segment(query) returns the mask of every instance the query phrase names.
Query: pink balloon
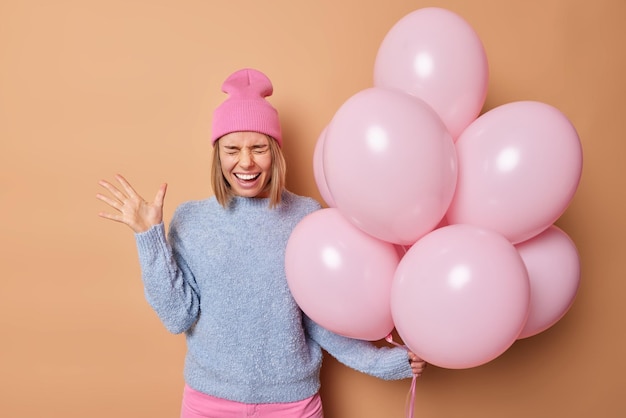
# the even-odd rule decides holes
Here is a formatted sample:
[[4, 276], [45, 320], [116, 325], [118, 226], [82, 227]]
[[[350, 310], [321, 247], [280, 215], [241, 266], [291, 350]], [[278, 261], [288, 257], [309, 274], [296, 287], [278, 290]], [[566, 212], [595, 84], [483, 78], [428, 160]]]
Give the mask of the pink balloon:
[[495, 359], [514, 343], [523, 327], [528, 313], [530, 289], [527, 271], [517, 250], [508, 240], [496, 232], [470, 225], [452, 225], [435, 230], [414, 244], [400, 262], [393, 280], [391, 299], [392, 314], [398, 333], [409, 349], [428, 362], [441, 367], [454, 369], [475, 367]]
[[417, 10], [407, 15], [397, 22], [387, 34], [380, 46], [376, 57], [374, 69], [374, 86], [397, 89], [423, 99], [439, 114], [454, 139], [479, 115], [486, 98], [488, 81], [488, 64], [486, 54], [482, 43], [474, 29], [458, 15], [445, 9], [431, 7]]
[[531, 292], [529, 314], [528, 320], [518, 338], [524, 338], [532, 336], [544, 331], [560, 320], [567, 312], [573, 303], [579, 287], [580, 279], [580, 264], [578, 252], [574, 243], [566, 233], [559, 228], [553, 225], [537, 236], [516, 246], [528, 270]]
[[404, 245], [394, 244], [394, 246], [400, 258], [401, 259], [407, 252], [410, 247], [409, 245], [405, 246]]
[[327, 129], [326, 126], [319, 137], [314, 148], [313, 161], [314, 178], [319, 192], [323, 200], [324, 200], [328, 207], [336, 207], [336, 205], [328, 187], [326, 181], [323, 166], [323, 151]]
[[459, 169], [456, 192], [446, 216], [450, 224], [461, 223], [473, 224], [497, 231], [514, 243], [522, 242], [538, 234], [553, 224], [567, 208], [578, 186], [582, 168], [582, 149], [576, 130], [570, 122], [560, 111], [549, 105], [540, 102], [524, 101], [502, 105], [486, 113], [474, 121], [456, 141]]
[[358, 93], [347, 100], [336, 113], [328, 127], [323, 152], [323, 163], [326, 181], [337, 207], [347, 219], [365, 232], [379, 239], [402, 245], [409, 245], [433, 229], [443, 218], [453, 195], [457, 176], [456, 153], [452, 139], [438, 116], [424, 101], [400, 92], [378, 88], [369, 88]]
[[336, 208], [327, 208], [314, 212], [303, 219], [296, 227], [289, 238], [286, 250], [285, 263], [288, 284], [297, 303], [309, 317], [322, 326], [338, 334], [354, 338], [373, 341], [382, 339], [393, 330], [393, 321], [391, 317], [390, 300], [391, 283], [400, 257], [392, 244], [378, 240], [366, 234], [347, 221]]

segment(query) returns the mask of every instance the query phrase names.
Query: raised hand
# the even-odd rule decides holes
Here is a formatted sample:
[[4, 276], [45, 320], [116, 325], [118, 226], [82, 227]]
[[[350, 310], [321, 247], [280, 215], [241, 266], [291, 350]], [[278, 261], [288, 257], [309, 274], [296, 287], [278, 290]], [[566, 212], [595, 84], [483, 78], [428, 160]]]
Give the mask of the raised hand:
[[157, 192], [153, 202], [146, 202], [132, 187], [124, 177], [118, 174], [115, 177], [121, 187], [121, 190], [112, 184], [104, 180], [100, 180], [99, 184], [107, 190], [108, 190], [111, 196], [107, 196], [100, 193], [96, 194], [96, 198], [104, 202], [117, 211], [116, 213], [103, 212], [97, 213], [100, 217], [128, 225], [135, 233], [145, 232], [153, 226], [162, 222], [163, 216], [163, 207], [167, 184], [162, 184]]

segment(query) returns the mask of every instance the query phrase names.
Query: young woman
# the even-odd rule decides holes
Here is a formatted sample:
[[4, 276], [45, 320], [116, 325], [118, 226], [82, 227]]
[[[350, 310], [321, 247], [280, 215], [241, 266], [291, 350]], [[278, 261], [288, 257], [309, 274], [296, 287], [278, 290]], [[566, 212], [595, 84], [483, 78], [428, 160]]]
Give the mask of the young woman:
[[109, 193], [96, 196], [116, 211], [99, 213], [100, 217], [127, 224], [135, 233], [146, 297], [169, 331], [186, 334], [185, 386], [181, 414], [182, 418], [255, 416], [262, 417], [323, 417], [319, 377], [323, 349], [349, 367], [383, 379], [402, 379], [421, 374], [425, 365], [417, 356], [401, 348], [379, 348], [368, 342], [339, 336], [319, 326], [302, 313], [290, 293], [284, 271], [284, 254], [289, 236], [300, 220], [321, 206], [313, 199], [296, 195], [285, 189], [285, 161], [281, 150], [282, 136], [277, 112], [265, 98], [274, 92], [270, 80], [260, 71], [244, 69], [230, 75], [221, 88], [230, 96], [214, 111], [212, 137], [214, 149], [212, 184], [215, 195], [204, 200], [183, 203], [175, 211], [166, 237], [162, 211], [167, 185], [161, 186], [152, 202], [146, 202], [121, 175], [116, 176], [118, 187], [104, 180], [99, 182]]

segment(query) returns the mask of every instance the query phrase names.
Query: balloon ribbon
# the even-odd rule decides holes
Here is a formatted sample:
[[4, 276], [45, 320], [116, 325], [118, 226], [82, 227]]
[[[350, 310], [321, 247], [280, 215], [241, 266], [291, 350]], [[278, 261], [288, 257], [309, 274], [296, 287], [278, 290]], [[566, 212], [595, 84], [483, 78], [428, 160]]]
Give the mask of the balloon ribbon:
[[[407, 405], [405, 409], [408, 418], [414, 418], [414, 406], [415, 402], [416, 388], [417, 376], [414, 374], [411, 384], [409, 392], [407, 396]], [[392, 333], [390, 334], [384, 339], [389, 343], [395, 346], [403, 348], [408, 350], [407, 346], [396, 343], [393, 339]]]

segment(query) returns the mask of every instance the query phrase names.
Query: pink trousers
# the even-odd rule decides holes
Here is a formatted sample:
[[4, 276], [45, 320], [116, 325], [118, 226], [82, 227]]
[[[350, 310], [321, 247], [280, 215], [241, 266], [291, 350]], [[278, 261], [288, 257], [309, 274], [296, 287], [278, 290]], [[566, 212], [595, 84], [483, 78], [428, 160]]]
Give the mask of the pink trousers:
[[185, 384], [183, 396], [181, 412], [181, 418], [245, 418], [249, 417], [262, 418], [323, 418], [323, 413], [321, 399], [318, 394], [298, 402], [288, 403], [258, 404], [247, 404], [226, 400], [208, 395], [195, 390]]

